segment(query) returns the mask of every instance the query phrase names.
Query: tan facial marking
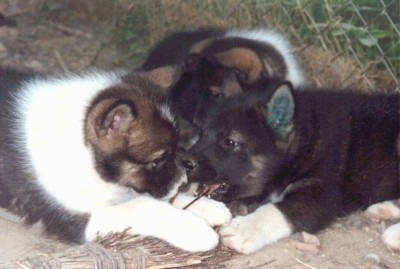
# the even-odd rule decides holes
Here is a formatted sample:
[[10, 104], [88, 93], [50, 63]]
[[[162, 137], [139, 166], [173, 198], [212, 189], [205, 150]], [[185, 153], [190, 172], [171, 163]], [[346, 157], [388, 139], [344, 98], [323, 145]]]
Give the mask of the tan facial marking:
[[261, 155], [255, 155], [257, 156], [252, 156], [250, 160], [253, 168], [251, 172], [250, 171], [249, 176], [256, 178], [260, 176], [264, 168], [264, 164], [265, 164], [267, 159], [265, 156]]

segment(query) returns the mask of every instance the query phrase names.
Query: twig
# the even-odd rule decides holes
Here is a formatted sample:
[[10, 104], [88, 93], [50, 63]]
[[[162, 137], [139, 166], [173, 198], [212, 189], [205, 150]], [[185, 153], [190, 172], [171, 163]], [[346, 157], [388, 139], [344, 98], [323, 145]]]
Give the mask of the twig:
[[249, 267], [248, 269], [254, 269], [262, 267], [270, 264], [276, 261], [276, 259], [272, 259], [272, 260], [265, 262], [264, 263]]
[[59, 50], [55, 50], [54, 52], [57, 62], [60, 66], [63, 71], [66, 72], [70, 72], [70, 71], [63, 60], [59, 52], [57, 51]]
[[186, 209], [202, 197], [206, 195], [209, 195], [216, 190], [222, 185], [220, 184], [216, 184], [212, 185], [204, 187], [199, 195], [184, 207], [181, 209], [185, 210]]
[[202, 197], [203, 197], [205, 193], [203, 195], [203, 192], [198, 196], [185, 206], [181, 209], [185, 210], [198, 200]]
[[73, 29], [64, 25], [50, 21], [46, 20], [42, 21], [49, 26], [64, 33], [81, 37], [82, 36], [88, 38], [92, 38], [92, 35], [81, 31], [76, 29]]
[[174, 263], [158, 265], [150, 266], [146, 268], [148, 269], [162, 269], [173, 268], [186, 267], [188, 266], [201, 264], [202, 262], [201, 260], [191, 259], [193, 260], [188, 260], [184, 262], [180, 263]]
[[293, 257], [293, 259], [304, 266], [308, 268], [315, 269], [319, 269], [317, 267], [313, 267], [313, 266], [307, 264], [295, 257]]

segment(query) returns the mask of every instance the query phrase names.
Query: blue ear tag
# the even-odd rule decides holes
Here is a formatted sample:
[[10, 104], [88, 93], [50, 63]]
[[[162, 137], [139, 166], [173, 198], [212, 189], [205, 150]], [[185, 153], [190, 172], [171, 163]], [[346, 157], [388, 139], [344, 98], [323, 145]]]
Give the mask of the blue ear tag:
[[293, 126], [294, 102], [291, 90], [289, 85], [283, 84], [277, 89], [266, 106], [265, 113], [266, 120], [267, 124], [280, 139], [284, 140], [290, 132]]

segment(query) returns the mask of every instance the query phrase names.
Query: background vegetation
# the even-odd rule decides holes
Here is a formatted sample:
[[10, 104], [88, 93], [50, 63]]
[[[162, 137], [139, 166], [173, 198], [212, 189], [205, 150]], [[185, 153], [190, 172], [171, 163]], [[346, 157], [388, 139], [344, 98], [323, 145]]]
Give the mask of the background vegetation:
[[367, 79], [371, 90], [375, 87], [381, 85], [399, 90], [400, 62], [400, 1], [396, 0], [214, 0], [72, 0], [62, 0], [46, 1], [42, 0], [39, 8], [51, 17], [59, 19], [63, 16], [63, 10], [69, 6], [82, 14], [81, 19], [96, 20], [101, 24], [99, 31], [110, 31], [111, 37], [110, 41], [118, 44], [118, 48], [125, 51], [129, 62], [134, 65], [140, 64], [150, 47], [168, 33], [178, 30], [208, 27], [233, 28], [274, 27], [288, 36], [300, 52], [310, 47], [317, 48], [321, 51], [330, 53], [330, 60], [324, 59], [327, 64], [332, 62], [339, 58], [350, 59], [360, 70], [359, 75]]

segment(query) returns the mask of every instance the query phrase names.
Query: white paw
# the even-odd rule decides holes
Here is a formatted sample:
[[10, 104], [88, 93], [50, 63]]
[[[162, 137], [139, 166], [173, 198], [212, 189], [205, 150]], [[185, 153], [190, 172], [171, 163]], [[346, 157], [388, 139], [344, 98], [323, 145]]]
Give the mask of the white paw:
[[[232, 218], [231, 212], [226, 206], [226, 205], [222, 203], [205, 197], [201, 197], [200, 199], [195, 202], [186, 209], [191, 212], [204, 219], [209, 225], [214, 226], [218, 226], [226, 224], [230, 222]], [[183, 194], [179, 194], [176, 198], [173, 205], [179, 208], [183, 208], [192, 201], [195, 197]]]
[[97, 233], [102, 236], [110, 232], [119, 232], [130, 227], [129, 233], [155, 237], [164, 240], [181, 249], [192, 252], [205, 251], [215, 248], [218, 244], [219, 238], [217, 233], [201, 218], [188, 211], [178, 209], [165, 202], [157, 201], [148, 197], [134, 199], [126, 203], [110, 207], [101, 208], [92, 213], [85, 232], [86, 240], [90, 241], [94, 239]]
[[391, 201], [387, 201], [385, 202], [379, 203], [372, 205], [371, 206], [367, 208], [366, 213], [368, 217], [375, 221], [386, 220], [392, 220], [398, 218], [400, 218], [400, 209]]
[[165, 216], [168, 220], [163, 219], [163, 223], [160, 223], [160, 228], [158, 232], [158, 237], [165, 240], [178, 247], [184, 250], [192, 252], [205, 251], [215, 248], [218, 244], [219, 240], [218, 234], [202, 219], [192, 213], [170, 207], [175, 211]]
[[276, 206], [272, 204], [268, 204], [259, 208], [254, 212], [248, 215], [234, 218], [228, 225], [221, 227], [220, 231], [221, 239], [223, 244], [241, 253], [248, 254], [252, 253], [271, 243], [275, 242], [280, 239], [289, 236], [292, 232], [291, 226]]
[[400, 251], [400, 223], [396, 223], [398, 224], [393, 225], [386, 229], [382, 235], [382, 239], [385, 244], [390, 250], [395, 251]]

